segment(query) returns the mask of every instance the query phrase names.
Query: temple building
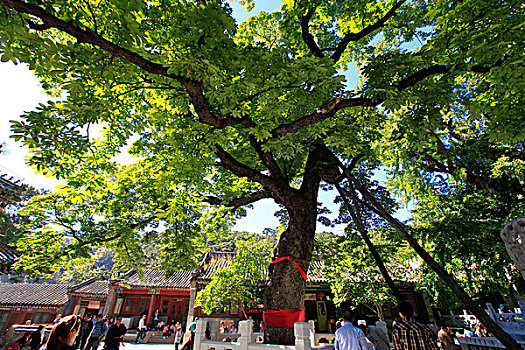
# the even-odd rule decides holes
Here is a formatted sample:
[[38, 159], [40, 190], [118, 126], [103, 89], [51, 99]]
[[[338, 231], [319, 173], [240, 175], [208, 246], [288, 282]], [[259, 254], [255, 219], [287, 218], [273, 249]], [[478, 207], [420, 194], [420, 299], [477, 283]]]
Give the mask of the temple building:
[[190, 300], [190, 282], [193, 271], [178, 271], [169, 277], [165, 271], [151, 270], [148, 270], [140, 272], [132, 271], [125, 275], [122, 280], [112, 280], [109, 284], [109, 292], [107, 304], [110, 311], [103, 313], [109, 315], [120, 315], [131, 319], [130, 326], [134, 328], [137, 324], [141, 315], [147, 315], [147, 324], [151, 324], [155, 313], [158, 309], [158, 314], [159, 320], [180, 322], [185, 323], [188, 312]]
[[68, 307], [68, 290], [73, 286], [65, 284], [39, 284], [33, 283], [29, 284], [23, 283], [0, 283], [0, 335], [4, 333], [9, 327], [15, 324], [23, 324], [28, 321], [32, 323], [52, 323], [58, 314], [65, 314]]
[[[196, 317], [203, 317], [235, 323], [249, 316], [257, 322], [262, 322], [263, 304], [241, 310], [235, 300], [230, 300], [227, 311], [219, 314], [208, 315], [199, 307], [194, 307], [197, 294], [209, 284], [216, 272], [231, 265], [236, 253], [226, 252], [208, 252], [195, 271], [179, 271], [171, 275], [159, 270], [130, 271], [118, 279], [104, 280], [90, 279], [75, 285], [60, 284], [0, 283], [0, 335], [13, 324], [21, 324], [29, 320], [33, 323], [51, 323], [58, 314], [102, 314], [108, 316], [121, 315], [129, 328], [135, 329], [141, 316], [147, 315], [147, 324], [151, 325], [156, 313], [159, 320], [180, 322], [186, 326]], [[335, 322], [342, 312], [334, 305], [332, 292], [325, 276], [320, 262], [312, 262], [307, 273], [307, 280], [304, 306], [306, 319], [315, 321], [316, 333], [333, 333], [335, 329]], [[424, 317], [431, 316], [429, 305], [423, 294], [415, 292], [409, 282], [404, 284], [401, 289], [409, 301], [414, 305], [416, 313]], [[385, 318], [393, 320], [394, 314], [391, 304], [384, 309]], [[361, 314], [366, 315], [371, 313], [361, 306]], [[342, 307], [350, 306], [351, 302], [343, 303]], [[264, 281], [260, 281], [263, 289]]]

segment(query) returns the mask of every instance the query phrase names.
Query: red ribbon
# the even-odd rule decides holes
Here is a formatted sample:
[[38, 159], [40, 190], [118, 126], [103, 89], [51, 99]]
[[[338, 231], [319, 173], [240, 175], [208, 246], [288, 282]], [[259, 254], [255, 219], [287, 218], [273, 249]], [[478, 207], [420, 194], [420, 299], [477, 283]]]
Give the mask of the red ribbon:
[[265, 310], [263, 313], [263, 318], [265, 326], [280, 328], [293, 328], [296, 322], [305, 322], [305, 308], [298, 308], [296, 309], [270, 310]]
[[288, 260], [293, 262], [298, 271], [306, 282], [307, 278], [307, 275], [299, 265], [294, 259], [293, 257], [289, 256], [284, 256], [286, 257], [281, 257], [274, 259], [276, 260], [271, 260], [271, 264], [276, 263], [281, 261]]

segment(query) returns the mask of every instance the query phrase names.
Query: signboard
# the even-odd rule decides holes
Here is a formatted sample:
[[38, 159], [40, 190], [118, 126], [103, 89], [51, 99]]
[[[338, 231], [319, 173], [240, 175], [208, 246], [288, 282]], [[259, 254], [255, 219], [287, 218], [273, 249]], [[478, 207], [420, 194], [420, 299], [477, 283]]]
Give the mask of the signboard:
[[88, 307], [86, 308], [91, 309], [99, 309], [100, 305], [100, 301], [89, 301]]
[[305, 294], [305, 301], [315, 301], [316, 299], [316, 295], [314, 294]]
[[148, 294], [160, 294], [160, 290], [158, 289], [149, 289], [148, 292]]

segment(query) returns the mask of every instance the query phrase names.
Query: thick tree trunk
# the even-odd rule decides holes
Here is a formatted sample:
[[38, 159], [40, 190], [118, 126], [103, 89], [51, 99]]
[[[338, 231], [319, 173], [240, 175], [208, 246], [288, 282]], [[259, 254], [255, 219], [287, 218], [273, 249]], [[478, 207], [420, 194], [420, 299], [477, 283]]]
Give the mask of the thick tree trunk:
[[[281, 257], [291, 257], [297, 262], [304, 272], [307, 272], [312, 253], [316, 226], [317, 209], [316, 194], [308, 199], [298, 200], [294, 203], [287, 203], [289, 218], [288, 228], [282, 234], [273, 252], [272, 260]], [[293, 261], [284, 260], [270, 265], [264, 293], [264, 304], [265, 310], [278, 310], [304, 308], [304, 298], [306, 282], [298, 270]], [[265, 343], [290, 345], [294, 344], [294, 328], [272, 327], [266, 323], [265, 328]]]
[[[332, 161], [331, 154], [324, 145], [317, 145], [310, 150], [306, 164], [302, 183], [300, 189], [294, 189], [287, 184], [281, 185], [286, 181], [279, 182], [271, 189], [273, 198], [286, 208], [289, 218], [287, 229], [282, 233], [278, 242], [274, 248], [272, 258], [264, 291], [264, 312], [271, 310], [284, 320], [283, 314], [280, 310], [300, 309], [304, 312], [304, 300], [306, 277], [302, 274], [307, 273], [313, 251], [317, 217], [317, 199], [321, 178], [325, 180], [340, 176], [337, 164]], [[265, 343], [291, 345], [295, 343], [293, 322], [285, 327], [277, 324], [272, 325], [265, 321]]]

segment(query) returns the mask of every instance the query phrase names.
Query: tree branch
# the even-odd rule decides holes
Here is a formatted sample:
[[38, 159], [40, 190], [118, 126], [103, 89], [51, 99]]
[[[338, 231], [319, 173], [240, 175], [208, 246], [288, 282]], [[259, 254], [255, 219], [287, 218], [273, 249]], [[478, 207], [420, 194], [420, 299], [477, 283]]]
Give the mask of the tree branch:
[[282, 172], [279, 166], [275, 160], [271, 152], [267, 152], [263, 151], [261, 143], [257, 141], [254, 135], [250, 133], [249, 137], [250, 143], [258, 155], [261, 161], [269, 171], [271, 177], [280, 181], [283, 181], [284, 179]]
[[224, 128], [230, 125], [238, 124], [248, 127], [255, 125], [249, 118], [238, 118], [218, 116], [213, 114], [210, 110], [206, 99], [203, 93], [203, 83], [198, 81], [192, 80], [182, 76], [168, 73], [168, 68], [158, 63], [150, 61], [138, 54], [113, 43], [90, 29], [82, 29], [77, 27], [70, 21], [65, 21], [47, 12], [39, 6], [18, 0], [0, 0], [10, 9], [33, 16], [41, 20], [44, 24], [37, 24], [31, 21], [28, 24], [31, 29], [40, 31], [55, 28], [72, 36], [80, 43], [88, 43], [105, 51], [116, 57], [120, 58], [135, 65], [149, 73], [166, 77], [176, 80], [183, 85], [189, 95], [200, 122], [218, 128]]
[[[271, 133], [274, 138], [286, 133], [295, 133], [307, 126], [319, 123], [334, 116], [339, 111], [351, 107], [361, 106], [366, 107], [374, 107], [379, 105], [384, 102], [386, 98], [373, 99], [362, 97], [354, 97], [356, 98], [344, 99], [336, 98], [329, 102], [323, 106], [317, 108], [316, 112], [302, 117], [288, 124], [282, 124], [273, 129]], [[433, 65], [422, 69], [391, 85], [398, 90], [401, 91], [415, 85], [421, 81], [433, 75], [449, 73], [450, 68], [443, 65]], [[464, 70], [477, 73], [482, 73], [487, 72], [496, 67], [501, 66], [504, 60], [498, 60], [495, 64], [488, 66], [473, 66]]]
[[204, 200], [205, 202], [216, 205], [223, 205], [229, 207], [233, 207], [234, 210], [242, 206], [253, 203], [261, 199], [267, 198], [271, 198], [271, 194], [268, 190], [262, 189], [262, 190], [252, 193], [246, 195], [239, 198], [234, 199], [227, 201], [223, 200], [218, 197], [212, 196], [206, 196]]
[[372, 33], [378, 29], [384, 26], [389, 19], [395, 16], [396, 11], [404, 4], [406, 0], [400, 0], [394, 4], [390, 10], [380, 19], [376, 22], [364, 28], [360, 32], [354, 33], [349, 33], [345, 35], [339, 43], [335, 51], [331, 57], [336, 63], [340, 59], [346, 48], [349, 43], [357, 41]]
[[370, 251], [382, 275], [398, 302], [405, 300], [389, 273], [380, 255], [375, 246], [370, 239], [368, 233], [362, 220], [362, 215], [357, 195], [353, 187], [351, 182], [349, 183], [350, 191], [350, 196], [354, 204], [353, 207], [349, 202], [347, 197], [349, 193], [336, 183], [335, 186], [340, 194], [344, 204], [351, 216], [357, 228]]
[[449, 68], [443, 65], [434, 65], [429, 67], [424, 68], [409, 76], [401, 80], [395, 84], [393, 86], [399, 90], [402, 90], [407, 88], [413, 86], [419, 82], [430, 76], [438, 74], [443, 74], [449, 72]]
[[313, 36], [309, 30], [309, 22], [311, 18], [315, 12], [315, 9], [309, 9], [306, 15], [301, 16], [301, 28], [302, 38], [305, 43], [311, 52], [317, 57], [321, 58], [325, 57], [322, 51], [317, 44]]
[[221, 146], [217, 145], [216, 148], [216, 154], [220, 160], [218, 163], [218, 165], [230, 171], [236, 175], [240, 177], [245, 177], [252, 181], [257, 182], [269, 189], [276, 188], [276, 184], [270, 177], [259, 172], [238, 161], [230, 154], [224, 150]]
[[319, 123], [334, 116], [338, 111], [346, 108], [360, 106], [372, 107], [379, 105], [384, 100], [376, 101], [371, 100], [373, 99], [357, 97], [358, 98], [346, 99], [337, 98], [322, 106], [317, 108], [316, 112], [302, 117], [293, 122], [286, 124], [282, 124], [273, 129], [271, 133], [273, 137], [277, 137], [283, 134], [290, 133], [295, 133], [307, 126]]

